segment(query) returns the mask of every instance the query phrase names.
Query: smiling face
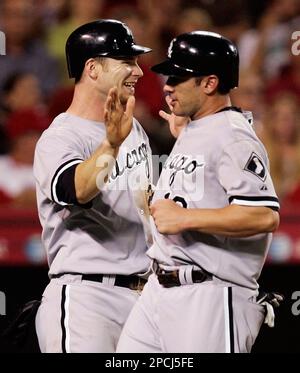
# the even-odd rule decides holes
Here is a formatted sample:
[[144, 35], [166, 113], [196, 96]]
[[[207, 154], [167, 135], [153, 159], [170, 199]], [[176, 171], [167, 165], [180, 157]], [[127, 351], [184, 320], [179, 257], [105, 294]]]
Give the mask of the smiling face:
[[187, 116], [193, 118], [197, 113], [201, 107], [202, 95], [200, 87], [200, 78], [190, 77], [185, 77], [181, 78], [177, 77], [169, 77], [164, 87], [164, 92], [169, 96], [170, 100], [170, 104], [172, 108], [173, 113], [178, 116]]
[[119, 59], [105, 58], [103, 65], [102, 71], [99, 77], [99, 85], [101, 92], [106, 96], [108, 92], [112, 87], [116, 86], [118, 89], [120, 100], [122, 104], [126, 104], [128, 97], [135, 94], [135, 86], [139, 78], [143, 77], [143, 73], [137, 62], [138, 57], [130, 57], [126, 59]]

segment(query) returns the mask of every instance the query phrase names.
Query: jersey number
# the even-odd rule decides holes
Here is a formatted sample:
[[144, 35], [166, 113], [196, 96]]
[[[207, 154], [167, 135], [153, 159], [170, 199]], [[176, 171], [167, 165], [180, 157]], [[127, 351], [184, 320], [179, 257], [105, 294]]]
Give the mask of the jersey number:
[[[184, 198], [179, 196], [175, 196], [173, 199], [174, 202], [182, 205], [183, 208], [187, 208], [187, 203]], [[168, 194], [165, 194], [164, 198], [166, 199], [170, 199], [170, 193], [166, 193]]]

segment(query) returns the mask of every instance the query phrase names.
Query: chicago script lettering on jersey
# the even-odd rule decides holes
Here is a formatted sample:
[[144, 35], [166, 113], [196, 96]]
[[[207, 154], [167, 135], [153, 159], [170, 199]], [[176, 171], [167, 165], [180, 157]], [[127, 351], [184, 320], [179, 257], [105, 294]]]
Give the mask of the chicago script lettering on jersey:
[[147, 145], [143, 142], [137, 149], [133, 149], [132, 151], [127, 153], [125, 157], [125, 164], [121, 164], [120, 159], [116, 160], [115, 168], [114, 169], [111, 176], [110, 177], [109, 182], [112, 182], [125, 173], [126, 169], [130, 170], [138, 166], [144, 162], [145, 164], [145, 169], [146, 177], [150, 179], [150, 172], [149, 157], [147, 149]]
[[169, 184], [171, 187], [175, 180], [176, 175], [180, 172], [182, 172], [186, 175], [189, 175], [195, 172], [197, 168], [203, 168], [205, 164], [203, 161], [187, 155], [177, 154], [168, 159], [164, 166], [164, 169], [168, 169], [172, 172], [171, 173], [169, 180]]

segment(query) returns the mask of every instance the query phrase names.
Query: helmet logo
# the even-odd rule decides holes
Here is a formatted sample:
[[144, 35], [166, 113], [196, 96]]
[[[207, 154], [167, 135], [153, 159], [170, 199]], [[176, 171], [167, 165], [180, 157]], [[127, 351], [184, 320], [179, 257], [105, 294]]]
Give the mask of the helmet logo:
[[168, 53], [167, 55], [170, 59], [171, 58], [173, 46], [175, 39], [173, 39], [170, 44], [168, 49]]

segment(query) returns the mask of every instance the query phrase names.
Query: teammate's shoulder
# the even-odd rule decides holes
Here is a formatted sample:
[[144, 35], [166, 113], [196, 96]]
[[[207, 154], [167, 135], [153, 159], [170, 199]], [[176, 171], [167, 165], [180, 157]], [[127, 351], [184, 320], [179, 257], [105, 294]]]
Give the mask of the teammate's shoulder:
[[147, 137], [147, 135], [143, 127], [136, 118], [133, 118], [133, 131], [135, 131], [140, 134], [142, 134], [142, 135]]
[[255, 133], [253, 127], [253, 118], [251, 113], [249, 112], [226, 111], [222, 113], [223, 115], [222, 119], [223, 129], [224, 132], [228, 132], [231, 137], [255, 137]]
[[233, 144], [244, 140], [248, 141], [256, 141], [257, 138], [251, 124], [248, 121], [243, 112], [232, 110], [225, 110], [206, 117], [205, 125], [203, 129], [205, 137], [209, 144], [212, 140], [215, 145], [214, 150], [214, 154], [218, 157], [222, 152]]
[[63, 142], [66, 143], [70, 143], [76, 139], [79, 135], [78, 131], [74, 127], [74, 126], [67, 123], [63, 114], [61, 114], [55, 117], [49, 127], [43, 132], [38, 141], [36, 146], [36, 150], [40, 150], [38, 149], [50, 145], [55, 147]]
[[142, 126], [138, 120], [134, 117], [133, 118], [133, 127], [141, 128]]
[[64, 125], [64, 115], [62, 114], [60, 114], [54, 118], [53, 119], [49, 126], [43, 133], [43, 135], [46, 134], [44, 135], [54, 132], [58, 128], [62, 128]]
[[253, 123], [253, 117], [252, 112], [243, 110], [239, 108], [234, 109], [236, 110], [232, 110], [224, 111], [224, 113], [228, 119], [229, 121], [233, 121], [237, 122], [237, 121], [241, 122], [245, 123], [244, 122], [251, 126]]
[[55, 117], [50, 125], [43, 133], [42, 137], [63, 136], [71, 136], [76, 137], [76, 133], [80, 132], [80, 126], [78, 125], [78, 121], [77, 121], [72, 118], [66, 113], [62, 113]]
[[243, 147], [247, 151], [248, 147], [255, 149], [260, 154], [264, 156], [266, 155], [266, 151], [262, 143], [256, 133], [253, 126], [253, 117], [251, 112], [244, 111], [240, 113], [236, 112], [230, 112], [224, 113], [228, 120], [224, 122], [226, 127], [225, 136], [223, 136], [223, 150], [230, 151], [232, 147], [237, 146]]

